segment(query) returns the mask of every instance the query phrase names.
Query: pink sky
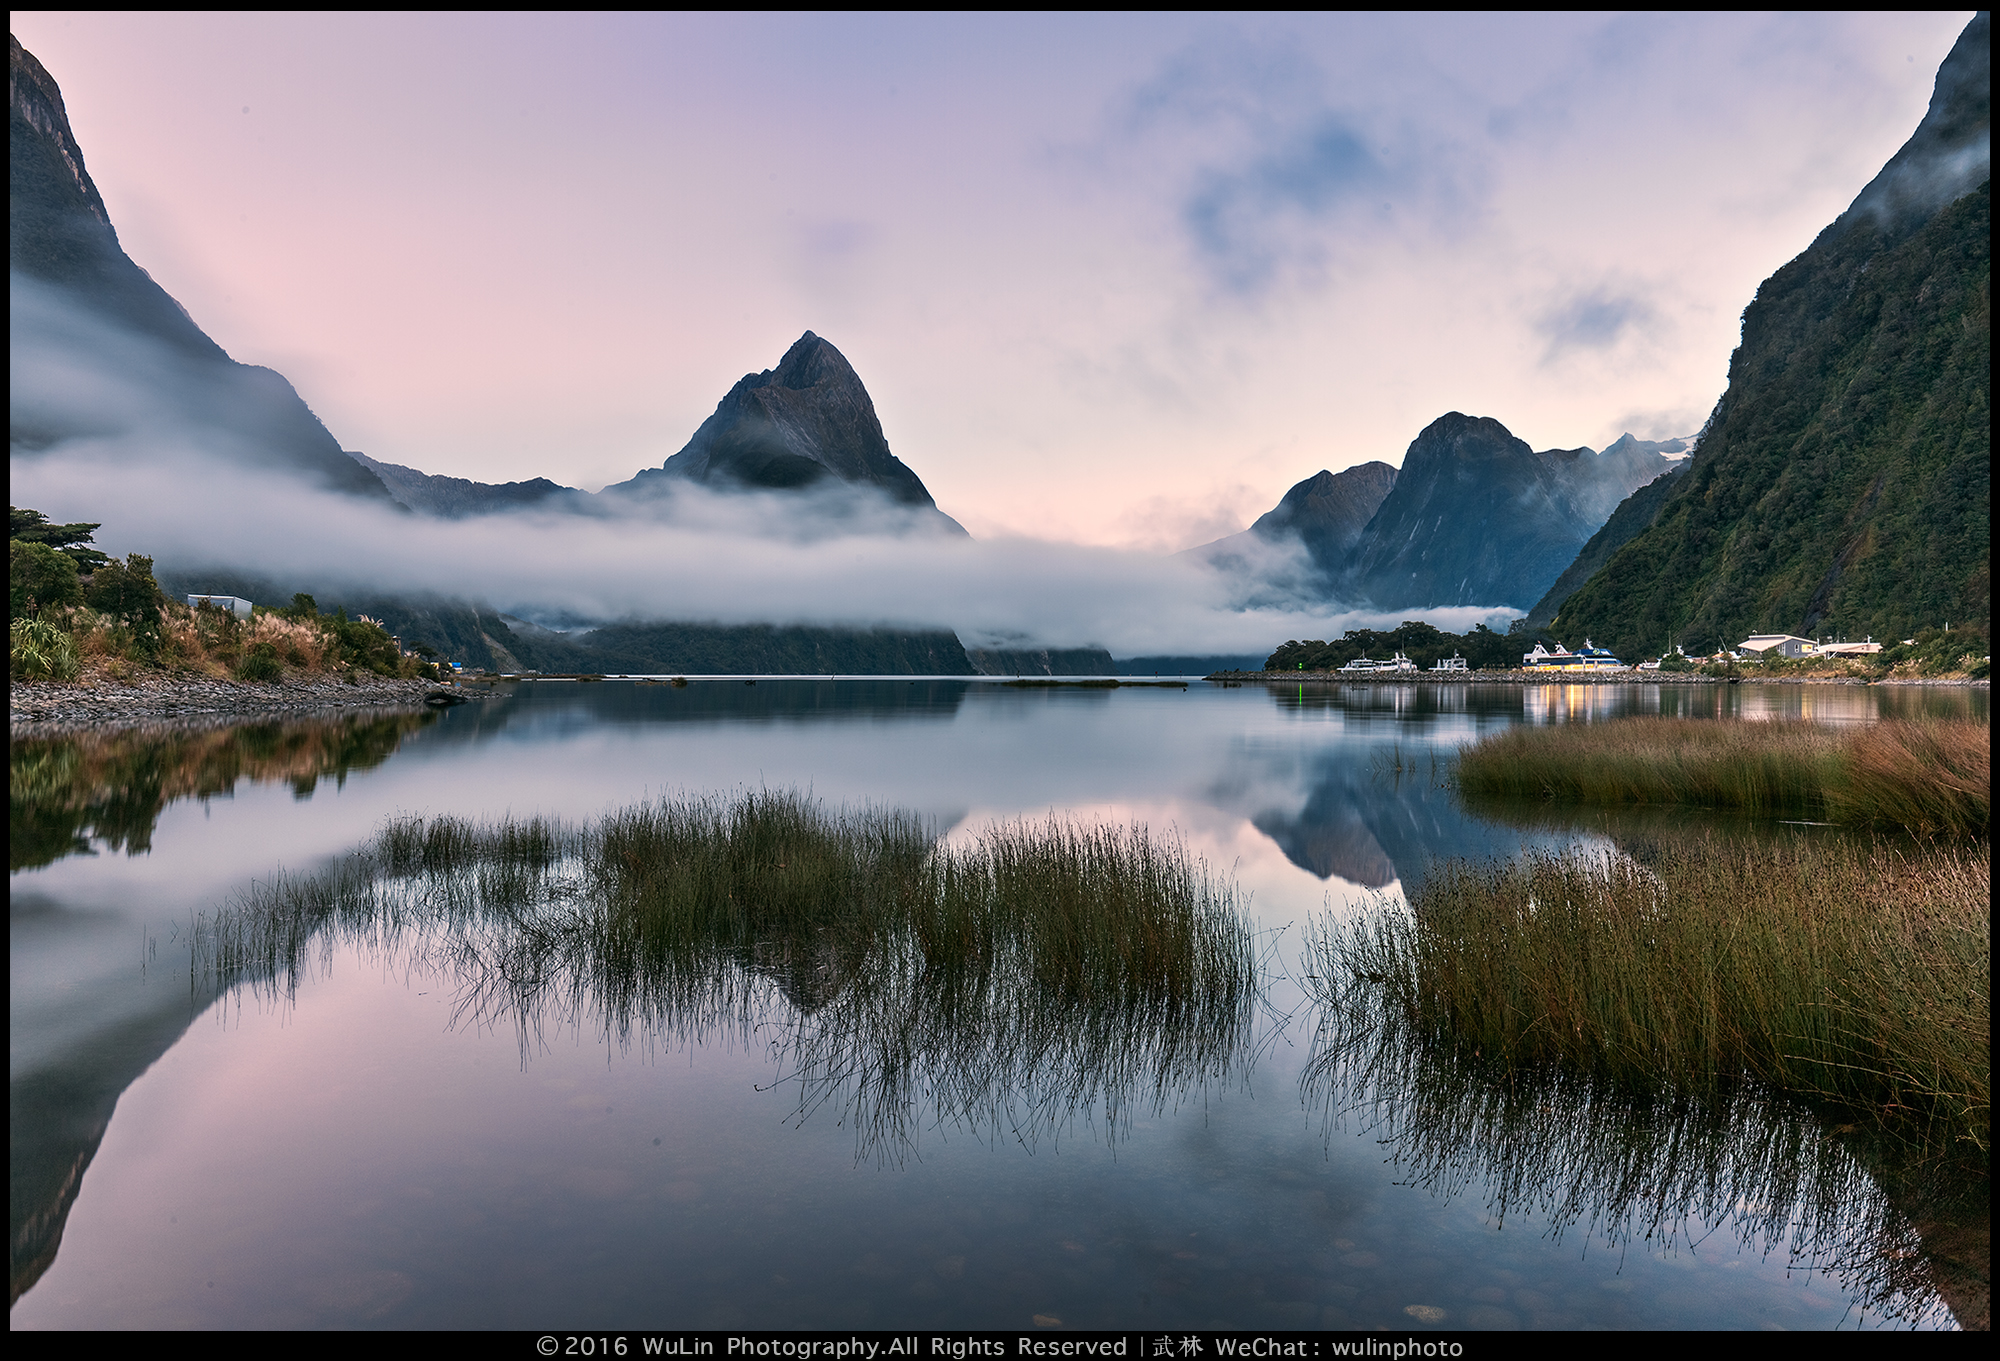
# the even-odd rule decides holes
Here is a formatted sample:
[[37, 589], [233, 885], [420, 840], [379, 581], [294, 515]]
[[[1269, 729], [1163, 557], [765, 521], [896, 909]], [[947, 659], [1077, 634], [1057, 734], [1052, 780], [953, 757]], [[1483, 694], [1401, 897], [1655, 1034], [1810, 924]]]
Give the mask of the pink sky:
[[51, 72], [126, 248], [235, 358], [283, 370], [346, 447], [433, 472], [497, 482], [540, 475], [593, 490], [673, 454], [738, 376], [767, 367], [807, 328], [839, 345], [873, 393], [892, 447], [972, 533], [1175, 550], [1240, 528], [1317, 469], [1400, 457], [1417, 430], [1448, 409], [1496, 417], [1538, 448], [1693, 433], [1721, 391], [1741, 312], [1764, 277], [1811, 242], [1914, 129], [1966, 13], [1583, 16], [674, 16], [64, 14], [14, 11], [11, 29]]

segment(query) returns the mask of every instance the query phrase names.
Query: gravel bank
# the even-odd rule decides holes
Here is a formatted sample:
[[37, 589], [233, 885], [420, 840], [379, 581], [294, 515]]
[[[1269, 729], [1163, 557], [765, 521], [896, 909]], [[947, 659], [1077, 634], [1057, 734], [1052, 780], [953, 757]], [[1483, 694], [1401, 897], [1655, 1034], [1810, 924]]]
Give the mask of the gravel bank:
[[200, 677], [149, 676], [126, 684], [110, 681], [71, 683], [16, 681], [10, 684], [10, 732], [27, 732], [60, 728], [120, 726], [164, 720], [212, 717], [228, 719], [266, 715], [295, 715], [361, 708], [420, 708], [426, 695], [442, 690], [476, 696], [449, 683], [369, 677], [352, 684], [337, 679], [295, 680], [265, 684], [244, 683]]

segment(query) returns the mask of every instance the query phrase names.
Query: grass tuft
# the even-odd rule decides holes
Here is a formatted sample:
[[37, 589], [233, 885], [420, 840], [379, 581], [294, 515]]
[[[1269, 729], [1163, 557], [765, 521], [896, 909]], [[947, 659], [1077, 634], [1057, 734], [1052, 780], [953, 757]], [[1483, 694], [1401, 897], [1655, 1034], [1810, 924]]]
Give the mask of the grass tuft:
[[880, 809], [832, 810], [797, 792], [756, 790], [730, 798], [679, 798], [615, 811], [583, 827], [538, 818], [480, 825], [453, 818], [397, 818], [357, 852], [317, 875], [263, 882], [195, 930], [198, 985], [267, 981], [292, 990], [313, 943], [337, 937], [424, 949], [459, 973], [467, 1009], [485, 1022], [511, 1018], [526, 1044], [551, 1016], [570, 1024], [587, 1016], [622, 1043], [730, 1029], [760, 1036], [799, 1082], [800, 1117], [836, 1098], [848, 1103], [858, 1137], [879, 1155], [914, 1137], [913, 1115], [927, 1104], [943, 1117], [998, 1124], [1020, 1139], [1086, 1111], [1117, 1124], [1125, 1093], [1148, 1086], [1157, 1099], [1226, 1070], [1245, 1044], [1257, 982], [1249, 929], [1232, 896], [1176, 843], [1144, 830], [1050, 821], [1001, 824], [961, 844], [942, 843], [912, 814]]
[[1786, 845], [1732, 843], [1710, 838], [1662, 848], [1648, 864], [1575, 850], [1484, 864], [1448, 862], [1434, 869], [1406, 911], [1391, 907], [1324, 935], [1317, 946], [1319, 975], [1333, 994], [1365, 981], [1415, 1033], [1497, 1074], [1560, 1072], [1634, 1093], [1712, 1099], [1749, 1084], [1855, 1111], [1927, 1153], [1985, 1160], [1990, 1131], [1990, 868], [1985, 852], [1956, 846], [1915, 850], [1813, 839]]
[[1757, 817], [1839, 821], [1960, 837], [1990, 834], [1990, 726], [1974, 721], [1898, 720], [1838, 729], [1808, 722], [1737, 723], [1644, 717], [1602, 723], [1510, 728], [1459, 750], [1458, 779], [1462, 792], [1473, 797], [1522, 797], [1597, 804], [1676, 804], [1735, 810]]

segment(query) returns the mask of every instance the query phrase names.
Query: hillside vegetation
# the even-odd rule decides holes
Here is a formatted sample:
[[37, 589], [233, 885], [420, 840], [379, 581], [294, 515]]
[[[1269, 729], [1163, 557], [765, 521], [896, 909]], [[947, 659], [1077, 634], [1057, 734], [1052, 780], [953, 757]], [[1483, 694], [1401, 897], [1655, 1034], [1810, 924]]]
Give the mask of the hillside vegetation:
[[279, 681], [294, 675], [355, 677], [358, 673], [409, 678], [436, 675], [435, 665], [407, 653], [377, 619], [320, 612], [312, 595], [296, 594], [287, 608], [255, 607], [247, 619], [208, 604], [197, 607], [169, 599], [154, 578], [152, 558], [130, 553], [122, 562], [90, 547], [97, 523], [52, 525], [39, 512], [10, 507], [10, 678], [21, 680], [130, 679], [146, 672], [165, 672], [260, 682]]
[[1747, 312], [1728, 384], [1688, 473], [1678, 480], [1653, 526], [1632, 539], [1564, 603], [1549, 627], [1564, 636], [1587, 634], [1621, 652], [1641, 653], [1667, 639], [1706, 652], [1763, 631], [1897, 639], [1946, 622], [1983, 630], [1990, 615], [1990, 185], [1981, 185], [1900, 244], [1890, 244], [1872, 217], [1826, 235], [1764, 284]]

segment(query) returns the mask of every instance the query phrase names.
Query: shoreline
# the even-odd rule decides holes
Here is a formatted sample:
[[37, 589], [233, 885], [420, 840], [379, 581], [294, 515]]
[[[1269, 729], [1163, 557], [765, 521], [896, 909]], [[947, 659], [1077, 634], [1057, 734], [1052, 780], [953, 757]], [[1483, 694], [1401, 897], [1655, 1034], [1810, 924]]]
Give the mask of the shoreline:
[[94, 730], [189, 719], [225, 722], [262, 716], [297, 717], [364, 709], [421, 709], [427, 695], [440, 691], [471, 698], [464, 689], [451, 682], [369, 676], [353, 682], [331, 678], [254, 683], [185, 675], [145, 677], [133, 682], [10, 681], [10, 735], [36, 736], [78, 729]]
[[[422, 707], [426, 696], [442, 690], [467, 700], [492, 693], [494, 677], [482, 677], [488, 684], [373, 677], [353, 682], [327, 678], [262, 684], [184, 675], [147, 677], [131, 682], [12, 681], [9, 686], [10, 732], [27, 736], [70, 729], [100, 729], [168, 721], [200, 720], [220, 722], [263, 716], [301, 716], [356, 709], [414, 709]], [[1715, 685], [1731, 683], [1722, 678], [1678, 674], [1598, 672], [1570, 676], [1516, 670], [1439, 674], [1421, 672], [1350, 678], [1335, 672], [1218, 672], [1201, 679], [1213, 684], [1416, 685]], [[1741, 678], [1745, 684], [1990, 688], [1990, 679], [1799, 677]], [[1087, 684], [1094, 678], [1046, 677], [1024, 682], [1044, 685]], [[1186, 681], [1121, 682], [1121, 686], [1186, 685]]]
[[1346, 676], [1337, 671], [1217, 672], [1203, 678], [1211, 683], [1326, 683], [1356, 685], [1467, 684], [1568, 685], [1711, 685], [1734, 684], [1941, 687], [1964, 688], [1990, 687], [1989, 679], [1904, 677], [1792, 676], [1726, 678], [1685, 673], [1583, 672], [1572, 675], [1514, 670], [1437, 673], [1425, 672], [1385, 673], [1374, 676]]

